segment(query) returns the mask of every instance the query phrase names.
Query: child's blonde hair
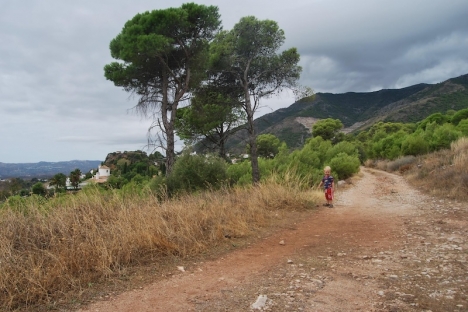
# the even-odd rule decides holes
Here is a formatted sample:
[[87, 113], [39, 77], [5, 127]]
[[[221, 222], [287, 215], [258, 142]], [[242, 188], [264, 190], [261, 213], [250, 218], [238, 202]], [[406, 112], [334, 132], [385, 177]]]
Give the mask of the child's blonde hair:
[[326, 166], [324, 169], [324, 171], [330, 171], [331, 173], [331, 167], [330, 166]]

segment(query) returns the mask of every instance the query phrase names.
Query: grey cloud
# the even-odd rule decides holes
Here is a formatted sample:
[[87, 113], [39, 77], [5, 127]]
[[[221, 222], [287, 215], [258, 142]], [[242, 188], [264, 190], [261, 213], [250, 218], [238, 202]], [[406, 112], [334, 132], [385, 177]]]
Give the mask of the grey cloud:
[[[125, 23], [137, 13], [179, 5], [188, 1], [134, 0], [84, 0], [73, 2], [54, 0], [43, 2], [32, 0], [15, 1], [7, 0], [0, 14], [0, 162], [32, 162], [42, 160], [103, 159], [110, 151], [140, 149], [146, 144], [146, 133], [151, 121], [135, 114], [131, 109], [137, 100], [104, 78], [103, 66], [112, 61], [109, 50], [109, 43], [121, 30]], [[224, 29], [230, 29], [242, 16], [253, 15], [260, 19], [276, 20], [287, 36], [284, 48], [295, 46], [301, 55], [302, 76], [300, 82], [319, 92], [371, 91], [386, 88], [399, 88], [422, 82], [435, 83], [468, 72], [468, 18], [468, 2], [464, 0], [407, 1], [399, 0], [388, 2], [369, 0], [350, 1], [334, 0], [298, 0], [287, 3], [277, 3], [267, 0], [249, 1], [203, 0], [199, 3], [219, 6]], [[280, 96], [263, 100], [258, 116], [292, 104], [293, 96], [285, 91]]]

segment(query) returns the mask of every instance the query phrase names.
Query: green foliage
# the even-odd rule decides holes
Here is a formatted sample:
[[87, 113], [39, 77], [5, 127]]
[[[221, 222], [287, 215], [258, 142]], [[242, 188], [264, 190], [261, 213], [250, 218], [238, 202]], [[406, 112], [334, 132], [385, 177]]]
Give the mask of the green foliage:
[[351, 177], [354, 174], [358, 172], [361, 164], [358, 157], [349, 155], [345, 153], [339, 153], [334, 157], [330, 160], [329, 165], [334, 173], [335, 174], [335, 178], [344, 179]]
[[47, 191], [43, 184], [44, 183], [38, 182], [32, 186], [32, 193], [36, 195], [45, 196], [47, 193]]
[[370, 127], [370, 128], [367, 132], [369, 136], [373, 137], [373, 141], [377, 141], [377, 140], [386, 136], [386, 134], [391, 134], [400, 131], [400, 130], [409, 133], [413, 132], [416, 128], [415, 124], [410, 123], [408, 124], [402, 123], [382, 122], [378, 122]]
[[157, 111], [160, 115], [161, 122], [155, 122], [152, 126], [161, 127], [167, 138], [166, 155], [166, 168], [169, 173], [175, 161], [175, 135], [174, 130], [179, 102], [185, 100], [184, 95], [206, 78], [209, 43], [219, 31], [221, 23], [217, 7], [187, 3], [178, 8], [170, 8], [137, 14], [130, 20], [126, 22], [121, 32], [110, 43], [111, 56], [120, 61], [107, 64], [104, 68], [104, 73], [106, 78], [126, 91], [139, 96], [137, 107], [138, 111], [144, 115], [151, 115]]
[[423, 120], [418, 124], [418, 128], [421, 129], [425, 129], [428, 123], [434, 123], [440, 125], [441, 125], [445, 123], [450, 120], [449, 118], [441, 113], [434, 113]]
[[388, 135], [377, 141], [372, 144], [372, 148], [371, 153], [374, 157], [379, 158], [394, 159], [400, 156], [401, 152], [401, 147], [402, 143], [408, 134], [402, 130], [399, 130], [398, 132]]
[[131, 182], [136, 185], [143, 185], [148, 181], [149, 181], [148, 177], [137, 174], [132, 178]]
[[130, 151], [132, 152], [125, 151], [124, 153], [116, 152], [108, 154], [104, 164], [111, 168], [111, 175], [106, 182], [107, 186], [114, 189], [123, 187], [125, 184], [130, 182], [138, 175], [145, 178], [145, 180], [149, 180], [153, 176], [165, 173], [164, 168], [163, 158], [162, 154], [157, 151], [149, 155], [142, 151]]
[[463, 135], [464, 136], [468, 136], [468, 119], [464, 119], [459, 122], [456, 128], [456, 130], [460, 131]]
[[45, 206], [47, 200], [44, 196], [33, 194], [32, 196], [24, 197], [17, 195], [8, 197], [4, 204], [0, 207], [3, 209], [9, 209], [13, 211], [18, 212], [24, 215], [31, 214], [30, 209], [37, 210], [33, 207], [41, 207], [43, 212], [47, 209]]
[[380, 122], [373, 125], [369, 130], [359, 133], [356, 137], [362, 144], [368, 157], [373, 158], [383, 158], [392, 160], [404, 155], [422, 155], [428, 152], [450, 147], [450, 143], [456, 140], [462, 136], [468, 134], [468, 122], [464, 123], [466, 119], [462, 119], [458, 122], [458, 126], [454, 127], [454, 118], [456, 123], [458, 119], [463, 117], [467, 110], [464, 109], [457, 112], [450, 111], [445, 115], [441, 113], [434, 113], [423, 120], [416, 126], [415, 124], [387, 123]]
[[168, 175], [166, 181], [168, 189], [170, 193], [175, 193], [179, 191], [195, 191], [210, 188], [216, 188], [221, 186], [227, 179], [227, 164], [225, 160], [219, 157], [210, 155], [191, 155], [188, 153], [183, 153], [177, 160], [170, 175]]
[[65, 174], [61, 173], [55, 174], [53, 178], [49, 180], [51, 186], [54, 186], [56, 192], [59, 190], [64, 190], [66, 186], [66, 182], [67, 178]]
[[81, 178], [81, 172], [78, 168], [71, 172], [70, 173], [69, 177], [70, 181], [70, 184], [76, 189], [78, 188]]
[[318, 156], [321, 164], [324, 164], [326, 160], [326, 155], [328, 150], [331, 149], [332, 145], [330, 141], [326, 141], [321, 137], [314, 137], [316, 138], [312, 138], [308, 139], [303, 149], [307, 152], [311, 153], [315, 152]]
[[231, 184], [246, 185], [251, 184], [252, 182], [252, 169], [249, 161], [245, 161], [230, 165], [227, 169], [227, 175]]
[[402, 142], [401, 147], [401, 151], [403, 155], [414, 155], [412, 156], [422, 155], [428, 153], [430, 148], [429, 143], [427, 140], [425, 140], [423, 136], [416, 134], [411, 134], [413, 135], [408, 135]]
[[242, 104], [239, 100], [242, 94], [242, 90], [231, 81], [225, 81], [216, 78], [208, 80], [203, 86], [196, 89], [191, 100], [191, 105], [178, 110], [175, 126], [179, 137], [183, 139], [186, 145], [192, 145], [202, 140], [208, 141], [216, 147], [220, 157], [226, 157], [225, 145], [228, 138], [234, 135], [237, 131], [241, 129], [241, 125], [245, 123], [246, 119], [245, 113], [242, 109]]
[[430, 144], [433, 151], [441, 149], [446, 149], [450, 148], [450, 144], [455, 141], [462, 136], [462, 133], [455, 128], [452, 124], [446, 124], [441, 125], [434, 130], [433, 136]]
[[314, 137], [320, 136], [321, 137], [325, 140], [332, 140], [337, 136], [339, 132], [343, 127], [343, 125], [341, 121], [337, 119], [328, 118], [326, 119], [320, 120], [315, 123], [312, 127], [312, 133]]
[[456, 126], [463, 120], [467, 120], [468, 118], [468, 108], [460, 110], [453, 115], [451, 121], [452, 124]]
[[359, 153], [357, 148], [355, 144], [348, 142], [343, 141], [331, 147], [326, 153], [326, 159], [329, 160], [333, 159], [336, 156], [341, 153], [344, 153], [350, 156], [359, 157]]
[[278, 154], [281, 144], [280, 140], [275, 136], [271, 134], [262, 134], [258, 136], [257, 137], [257, 147], [258, 155], [265, 158], [273, 158]]
[[166, 187], [166, 180], [165, 176], [161, 175], [157, 175], [153, 177], [148, 184], [148, 187], [154, 192], [152, 193], [160, 194], [165, 193]]
[[118, 177], [114, 175], [110, 175], [112, 176], [109, 176], [106, 182], [107, 186], [114, 189], [118, 189], [122, 188], [125, 184], [129, 182], [128, 180], [123, 177]]
[[298, 64], [300, 57], [295, 47], [278, 52], [285, 40], [284, 31], [280, 29], [277, 23], [271, 20], [259, 20], [253, 16], [244, 17], [229, 31], [221, 31], [210, 46], [210, 63], [212, 67], [219, 75], [223, 79], [234, 82], [242, 90], [243, 100], [243, 108], [246, 113], [252, 168], [252, 179], [255, 183], [260, 181], [260, 172], [258, 165], [256, 139], [254, 120], [254, 114], [258, 108], [260, 99], [273, 95], [285, 87], [293, 87], [300, 76], [301, 68]]

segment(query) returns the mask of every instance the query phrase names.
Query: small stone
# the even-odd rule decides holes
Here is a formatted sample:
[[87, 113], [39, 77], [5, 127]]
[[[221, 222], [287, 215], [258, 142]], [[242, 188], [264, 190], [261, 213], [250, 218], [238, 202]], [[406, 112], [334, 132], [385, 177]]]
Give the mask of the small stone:
[[293, 260], [289, 259], [287, 261], [288, 264], [293, 264]]
[[285, 245], [285, 241], [283, 240], [282, 240], [278, 243], [281, 245]]
[[177, 266], [177, 269], [182, 272], [185, 272], [185, 268], [182, 266]]
[[259, 295], [256, 301], [251, 306], [252, 309], [257, 310], [261, 310], [265, 307], [268, 297], [267, 299], [267, 295]]

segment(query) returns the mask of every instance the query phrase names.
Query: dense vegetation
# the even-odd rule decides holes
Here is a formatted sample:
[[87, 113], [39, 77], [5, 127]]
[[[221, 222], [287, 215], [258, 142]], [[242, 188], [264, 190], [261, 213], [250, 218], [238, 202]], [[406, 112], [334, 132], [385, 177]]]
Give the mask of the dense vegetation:
[[[346, 135], [339, 130], [344, 126], [352, 124], [351, 118], [370, 118], [379, 108], [411, 97], [418, 102], [427, 91], [432, 95], [438, 90], [419, 85], [392, 92], [385, 90], [359, 96], [322, 94], [308, 99], [315, 101], [314, 112], [324, 119], [312, 126], [312, 137], [303, 140], [300, 146], [290, 146], [279, 137], [271, 134], [256, 135], [253, 116], [261, 98], [272, 95], [281, 87], [290, 86], [300, 77], [299, 56], [295, 48], [276, 54], [285, 39], [283, 32], [274, 21], [260, 21], [253, 17], [244, 18], [230, 31], [220, 31], [218, 8], [201, 6], [191, 3], [175, 9], [159, 10], [136, 15], [111, 43], [111, 55], [119, 61], [105, 66], [106, 78], [140, 97], [137, 107], [146, 113], [161, 112], [161, 119], [154, 120], [159, 126], [162, 121], [166, 140], [166, 158], [157, 152], [149, 155], [141, 151], [109, 153], [104, 163], [111, 169], [111, 175], [105, 184], [91, 183], [78, 192], [66, 192], [63, 175], [57, 175], [48, 182], [55, 187], [51, 194], [39, 180], [28, 186], [28, 196], [20, 196], [25, 186], [19, 179], [12, 182], [17, 189], [0, 204], [0, 300], [2, 309], [33, 309], [39, 305], [54, 310], [56, 301], [70, 291], [81, 294], [96, 283], [112, 276], [125, 276], [127, 268], [148, 263], [155, 265], [171, 259], [195, 256], [225, 243], [225, 237], [245, 237], [283, 215], [287, 209], [299, 210], [317, 206], [317, 193], [311, 190], [319, 184], [325, 166], [331, 166], [335, 179], [346, 179], [357, 173], [362, 164], [384, 159], [396, 161], [405, 156], [414, 157], [451, 148], [456, 156], [450, 160], [455, 168], [464, 174], [466, 170], [466, 142], [459, 139], [468, 135], [468, 108], [455, 111], [466, 104], [464, 91], [456, 91], [433, 100], [433, 107], [451, 108], [444, 114], [439, 111], [414, 123], [382, 121], [359, 133]], [[196, 154], [189, 147], [180, 155], [176, 155], [174, 148], [177, 108], [194, 85], [203, 81], [208, 68], [207, 59], [215, 63], [216, 76], [237, 85], [243, 92], [242, 104], [248, 119], [248, 140], [241, 141], [242, 151], [251, 156]], [[81, 179], [81, 173], [77, 168], [68, 177], [72, 186], [77, 190]], [[467, 172], [458, 182], [462, 193], [468, 183]], [[250, 64], [239, 72], [239, 64]], [[426, 177], [430, 174], [423, 169], [421, 175]], [[295, 106], [296, 112], [300, 115], [302, 110]], [[332, 111], [342, 117], [331, 116]]]
[[[318, 93], [314, 96], [298, 100], [291, 105], [260, 117], [255, 120], [256, 131], [260, 134], [273, 134], [286, 143], [291, 148], [297, 148], [303, 146], [304, 142], [312, 133], [296, 120], [300, 118], [339, 119], [345, 127], [355, 127], [353, 131], [367, 129], [374, 124], [380, 121], [398, 123], [416, 123], [432, 114], [450, 111], [457, 111], [468, 107], [468, 74], [436, 84], [420, 84], [400, 89], [386, 89], [378, 91], [362, 93], [356, 92], [349, 92], [342, 94]], [[247, 133], [240, 131], [226, 142], [226, 146], [232, 151], [239, 152], [245, 147]]]
[[[258, 142], [262, 155], [258, 160], [262, 178], [258, 186], [252, 187], [250, 160], [239, 157], [232, 163], [216, 155], [199, 155], [186, 151], [179, 156], [170, 175], [163, 175], [162, 157], [159, 153], [148, 155], [142, 151], [109, 154], [105, 163], [114, 170], [107, 184], [86, 186], [82, 191], [72, 194], [57, 193], [48, 199], [39, 193], [28, 197], [11, 196], [0, 207], [0, 260], [2, 264], [0, 279], [2, 308], [12, 309], [44, 303], [50, 304], [69, 291], [83, 290], [100, 280], [121, 274], [128, 267], [148, 262], [157, 263], [168, 257], [192, 256], [223, 243], [226, 236], [243, 237], [266, 225], [283, 209], [290, 207], [297, 209], [314, 206], [318, 199], [310, 189], [320, 181], [323, 165], [330, 165], [336, 178], [345, 179], [358, 171], [361, 164], [376, 165], [376, 159], [395, 159], [384, 168], [406, 172], [415, 170], [413, 176], [427, 180], [434, 172], [438, 173], [432, 180], [445, 182], [447, 195], [456, 197], [468, 192], [467, 152], [468, 110], [434, 114], [415, 124], [382, 122], [356, 135], [337, 135], [336, 130], [340, 125], [336, 120], [323, 120], [315, 137], [308, 139], [302, 148], [291, 151], [285, 144], [272, 135], [259, 136]], [[427, 155], [432, 151], [446, 155], [444, 163], [403, 155]]]

